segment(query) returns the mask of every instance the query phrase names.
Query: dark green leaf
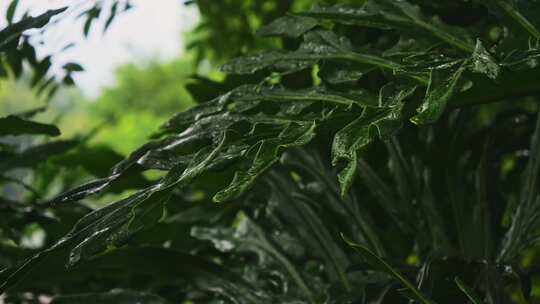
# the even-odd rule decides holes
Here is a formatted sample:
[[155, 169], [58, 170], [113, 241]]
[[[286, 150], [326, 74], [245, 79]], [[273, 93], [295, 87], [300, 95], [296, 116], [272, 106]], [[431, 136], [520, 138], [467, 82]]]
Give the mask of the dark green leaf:
[[6, 117], [0, 118], [0, 135], [4, 136], [7, 135], [19, 135], [24, 134], [45, 135], [56, 136], [60, 135], [60, 130], [55, 126], [47, 124], [40, 123], [32, 121], [26, 120], [17, 116], [8, 116]]
[[317, 20], [312, 18], [293, 15], [288, 15], [283, 17], [279, 18], [271, 23], [260, 28], [257, 32], [258, 35], [263, 36], [279, 36], [281, 35], [295, 38], [299, 37], [306, 32], [317, 26], [318, 22]]
[[8, 45], [19, 38], [24, 31], [35, 28], [40, 28], [46, 25], [52, 17], [61, 13], [65, 11], [68, 7], [55, 10], [50, 10], [43, 14], [36, 17], [28, 17], [16, 23], [10, 25], [0, 31], [0, 52], [5, 51]]
[[19, 0], [12, 0], [6, 12], [6, 19], [10, 25], [11, 24], [12, 24], [15, 12], [19, 2]]
[[347, 238], [342, 234], [342, 237], [346, 243], [358, 252], [365, 260], [368, 263], [373, 267], [390, 275], [400, 283], [404, 287], [409, 291], [410, 291], [413, 298], [423, 304], [434, 304], [434, 302], [425, 297], [409, 280], [396, 270], [390, 265], [372, 252], [366, 247], [359, 244], [355, 243]]

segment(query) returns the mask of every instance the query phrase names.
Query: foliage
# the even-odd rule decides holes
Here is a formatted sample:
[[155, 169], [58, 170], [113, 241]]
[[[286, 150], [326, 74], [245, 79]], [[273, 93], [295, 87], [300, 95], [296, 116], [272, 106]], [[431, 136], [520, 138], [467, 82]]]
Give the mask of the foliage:
[[[114, 166], [109, 173], [39, 205], [48, 211], [76, 210], [78, 200], [136, 183], [137, 191], [102, 208], [85, 213], [62, 239], [57, 235], [65, 229], [51, 229], [40, 223], [50, 241], [38, 252], [15, 246], [5, 251], [8, 268], [0, 272], [1, 288], [13, 303], [41, 295], [54, 297], [53, 303], [78, 303], [92, 297], [106, 303], [121, 300], [154, 303], [407, 303], [409, 299], [418, 303], [525, 303], [539, 299], [531, 292], [538, 273], [527, 254], [538, 238], [540, 199], [538, 186], [540, 131], [538, 113], [538, 5], [531, 1], [421, 1], [367, 0], [361, 5], [318, 5], [307, 11], [286, 15], [259, 30], [259, 35], [283, 35], [296, 42], [296, 49], [285, 47], [239, 57], [222, 66], [223, 71], [233, 75], [220, 84], [200, 77], [189, 89], [195, 99], [241, 84], [170, 118], [151, 140]], [[32, 150], [2, 161], [4, 169], [36, 163], [47, 157]], [[132, 180], [138, 173], [158, 170], [162, 174], [137, 183]], [[11, 133], [23, 133], [37, 125], [29, 122]], [[76, 217], [59, 215], [61, 224], [72, 223]], [[8, 211], [9, 218], [17, 218], [19, 211]], [[455, 18], [451, 13], [456, 11], [466, 12]], [[26, 262], [14, 266], [24, 256]]]

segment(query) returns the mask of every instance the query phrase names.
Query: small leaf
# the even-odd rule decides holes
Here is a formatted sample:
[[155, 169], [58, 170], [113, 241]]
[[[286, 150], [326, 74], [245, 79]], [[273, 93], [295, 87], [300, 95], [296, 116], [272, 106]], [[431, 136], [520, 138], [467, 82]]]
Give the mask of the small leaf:
[[84, 69], [80, 64], [71, 62], [70, 63], [66, 63], [63, 67], [63, 69], [69, 72], [79, 72], [84, 71]]
[[496, 79], [499, 74], [500, 68], [498, 64], [488, 51], [485, 48], [480, 40], [477, 40], [476, 46], [472, 56], [473, 71], [487, 75], [490, 79]]
[[27, 30], [35, 28], [40, 28], [46, 25], [52, 17], [61, 13], [65, 11], [67, 7], [55, 10], [50, 10], [43, 14], [36, 17], [27, 17], [16, 23], [9, 25], [4, 29], [0, 31], [0, 52], [5, 51], [10, 43], [16, 40]]
[[23, 119], [17, 116], [10, 115], [6, 117], [0, 118], [0, 136], [11, 135], [31, 134], [34, 135], [43, 135], [56, 136], [60, 135], [60, 131], [57, 127], [53, 125], [45, 124]]
[[114, 2], [114, 3], [111, 8], [109, 17], [105, 23], [103, 32], [105, 32], [108, 30], [115, 18], [117, 13], [118, 7], [119, 2]]
[[12, 24], [15, 12], [19, 2], [19, 0], [12, 0], [9, 6], [8, 7], [6, 14], [6, 19], [10, 25], [11, 24]]

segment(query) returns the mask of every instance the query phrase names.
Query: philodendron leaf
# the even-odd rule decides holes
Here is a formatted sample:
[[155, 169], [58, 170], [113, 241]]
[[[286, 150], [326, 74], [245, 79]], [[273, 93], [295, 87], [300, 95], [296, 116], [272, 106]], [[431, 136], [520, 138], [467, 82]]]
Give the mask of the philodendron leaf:
[[343, 5], [329, 6], [316, 6], [310, 11], [301, 13], [301, 15], [308, 16], [315, 18], [326, 19], [339, 23], [343, 23], [385, 29], [396, 29], [400, 31], [420, 31], [432, 36], [460, 49], [469, 52], [474, 51], [474, 46], [467, 34], [458, 28], [449, 26], [445, 24], [437, 18], [430, 19], [423, 15], [419, 7], [414, 5], [407, 1], [381, 0], [369, 0], [362, 8], [357, 8]]
[[223, 252], [252, 252], [256, 254], [260, 264], [267, 264], [271, 259], [279, 263], [288, 272], [292, 279], [310, 302], [314, 302], [314, 293], [307, 285], [304, 278], [298, 270], [296, 265], [290, 261], [288, 257], [281, 252], [270, 240], [266, 231], [244, 213], [240, 213], [237, 218], [237, 224], [235, 229], [226, 227], [209, 228], [201, 227], [193, 227], [191, 230], [191, 235], [196, 238], [203, 240], [208, 240], [212, 242], [215, 248]]
[[9, 273], [0, 286], [0, 293], [14, 286], [23, 279], [36, 265], [40, 263], [50, 255], [61, 251], [70, 250], [68, 266], [72, 266], [81, 261], [92, 257], [110, 246], [118, 246], [135, 233], [159, 221], [163, 214], [163, 207], [169, 200], [171, 191], [176, 187], [184, 187], [195, 178], [204, 172], [221, 150], [227, 137], [223, 133], [220, 142], [214, 147], [208, 146], [198, 151], [185, 169], [179, 168], [174, 168], [164, 177], [159, 182], [124, 199], [120, 200], [88, 214], [78, 221], [71, 232], [52, 246], [42, 251], [28, 260], [14, 271]]
[[372, 130], [376, 129], [379, 136], [393, 133], [401, 125], [400, 116], [401, 106], [377, 108], [366, 108], [361, 116], [336, 133], [332, 146], [332, 162], [335, 167], [341, 159], [347, 161], [346, 167], [342, 170], [338, 176], [341, 188], [341, 195], [344, 196], [350, 187], [356, 174], [358, 157], [358, 151], [370, 143], [373, 137]]
[[459, 288], [467, 297], [473, 304], [483, 304], [483, 302], [478, 294], [470, 287], [465, 284], [459, 277], [455, 277], [455, 282]]
[[60, 135], [60, 131], [57, 127], [53, 125], [36, 122], [24, 119], [17, 116], [10, 115], [6, 117], [0, 118], [0, 136], [11, 135], [20, 135], [24, 134], [56, 136]]
[[298, 50], [292, 52], [272, 51], [255, 54], [237, 58], [222, 66], [221, 68], [223, 72], [231, 74], [249, 74], [264, 70], [269, 70], [286, 73], [298, 71], [312, 66], [322, 60], [341, 61], [347, 61], [388, 70], [392, 72], [402, 67], [398, 63], [374, 53], [362, 52], [357, 52], [353, 51], [350, 41], [344, 37], [340, 37], [331, 31], [323, 30], [314, 30], [304, 34], [304, 41]]
[[265, 139], [258, 143], [255, 147], [257, 150], [250, 167], [245, 171], [237, 171], [230, 185], [216, 194], [213, 199], [216, 202], [222, 202], [237, 198], [250, 188], [257, 178], [260, 175], [278, 161], [280, 149], [301, 146], [310, 142], [315, 135], [316, 124], [314, 122], [310, 123], [291, 123], [281, 132], [277, 138]]
[[419, 290], [404, 276], [396, 270], [390, 265], [371, 251], [366, 247], [362, 245], [356, 243], [346, 237], [345, 235], [341, 234], [342, 237], [345, 242], [359, 253], [370, 266], [378, 270], [386, 273], [391, 276], [395, 279], [405, 288], [409, 291], [413, 299], [423, 304], [435, 304], [435, 302], [429, 299]]
[[429, 124], [436, 122], [443, 113], [447, 104], [452, 97], [458, 90], [458, 84], [467, 65], [466, 61], [456, 67], [440, 70], [432, 70], [430, 74], [430, 81], [422, 105], [417, 109], [418, 114], [411, 118], [412, 122], [418, 125]]
[[303, 34], [318, 25], [318, 21], [313, 18], [294, 15], [288, 15], [277, 19], [271, 23], [262, 27], [257, 31], [257, 35], [264, 36], [279, 36], [281, 35], [294, 38], [298, 38]]
[[241, 96], [236, 97], [236, 100], [254, 100], [261, 99], [269, 101], [282, 102], [291, 102], [298, 103], [304, 101], [322, 102], [346, 106], [358, 105], [364, 107], [377, 107], [378, 104], [377, 97], [365, 90], [360, 89], [360, 90], [349, 92], [334, 91], [321, 86], [306, 89], [292, 90], [278, 87], [268, 88], [264, 88], [246, 93]]

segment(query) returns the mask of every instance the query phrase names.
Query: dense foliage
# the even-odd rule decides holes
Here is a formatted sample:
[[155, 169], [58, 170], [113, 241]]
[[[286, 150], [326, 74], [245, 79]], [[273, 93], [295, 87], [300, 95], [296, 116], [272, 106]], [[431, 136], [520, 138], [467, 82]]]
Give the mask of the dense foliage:
[[[172, 303], [407, 303], [410, 299], [418, 303], [525, 303], [539, 301], [537, 255], [534, 246], [538, 237], [540, 207], [538, 180], [540, 161], [540, 120], [538, 116], [539, 5], [534, 1], [516, 0], [465, 1], [424, 1], [370, 0], [348, 5], [317, 5], [306, 11], [290, 13], [258, 29], [259, 36], [285, 36], [283, 47], [245, 55], [226, 63], [221, 69], [230, 75], [220, 83], [199, 77], [187, 88], [199, 105], [173, 116], [153, 135], [153, 139], [116, 164], [109, 173], [95, 172], [100, 178], [48, 199], [19, 198], [27, 203], [2, 198], [2, 229], [0, 287], [11, 302], [37, 302], [42, 297], [53, 297], [53, 303], [107, 303], [111, 302]], [[52, 142], [21, 150], [3, 143], [1, 169], [29, 168], [72, 147], [69, 142]], [[31, 112], [0, 119], [0, 136], [24, 134], [58, 135], [56, 127], [30, 121]], [[81, 202], [91, 196], [132, 188], [138, 189], [100, 209], [92, 210]], [[67, 167], [87, 159], [97, 159], [82, 142], [71, 157], [61, 156], [52, 160]], [[30, 228], [45, 234], [42, 247], [36, 250], [22, 244]], [[1, 181], [31, 188], [8, 175]]]

